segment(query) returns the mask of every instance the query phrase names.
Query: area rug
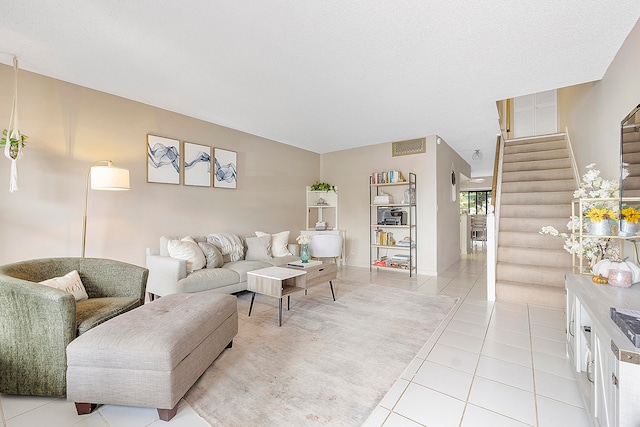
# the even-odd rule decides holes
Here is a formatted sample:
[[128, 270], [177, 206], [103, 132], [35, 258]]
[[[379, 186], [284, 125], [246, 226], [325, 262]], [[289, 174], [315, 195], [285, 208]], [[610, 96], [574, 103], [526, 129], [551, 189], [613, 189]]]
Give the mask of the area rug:
[[429, 296], [405, 290], [376, 285], [340, 281], [336, 286], [336, 302], [332, 300], [328, 284], [310, 289], [308, 295], [301, 292], [292, 295], [290, 312], [286, 310], [286, 298], [282, 326], [277, 325], [277, 299], [257, 294], [251, 317], [247, 317], [251, 293], [238, 293], [239, 332], [233, 342], [233, 347], [224, 351], [188, 392], [185, 399], [201, 417], [214, 426], [360, 426], [413, 359], [456, 302], [455, 298], [443, 296]]

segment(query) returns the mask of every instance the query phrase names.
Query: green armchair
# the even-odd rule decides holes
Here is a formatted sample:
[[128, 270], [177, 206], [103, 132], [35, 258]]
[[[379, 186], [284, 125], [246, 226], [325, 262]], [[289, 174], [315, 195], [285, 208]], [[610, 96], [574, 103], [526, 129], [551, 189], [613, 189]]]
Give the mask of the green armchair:
[[[66, 346], [79, 335], [107, 320], [144, 304], [144, 299], [148, 272], [146, 268], [113, 260], [90, 258], [49, 258], [24, 261], [0, 266], [0, 393], [45, 396], [66, 396]], [[63, 276], [73, 270], [77, 270], [90, 299], [77, 301], [72, 294], [39, 284], [43, 280]]]

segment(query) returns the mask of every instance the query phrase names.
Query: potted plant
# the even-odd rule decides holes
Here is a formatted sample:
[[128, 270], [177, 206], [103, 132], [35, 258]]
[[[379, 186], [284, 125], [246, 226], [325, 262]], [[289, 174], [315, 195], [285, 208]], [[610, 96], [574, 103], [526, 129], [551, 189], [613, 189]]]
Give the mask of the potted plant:
[[[10, 155], [12, 159], [16, 159], [19, 152], [19, 148], [24, 148], [26, 144], [26, 140], [28, 139], [28, 136], [18, 134], [20, 139], [15, 138], [13, 137], [9, 137], [10, 149]], [[0, 140], [0, 147], [5, 147], [7, 143], [7, 138], [8, 130], [4, 129], [2, 133], [3, 137]]]
[[624, 205], [620, 213], [619, 236], [624, 236], [624, 237], [636, 235], [638, 228], [638, 219], [640, 219], [640, 212], [637, 208], [631, 207]]
[[616, 220], [616, 215], [614, 211], [604, 206], [593, 206], [583, 214], [585, 218], [588, 234], [600, 236], [607, 236], [611, 235], [611, 226], [615, 224]]
[[336, 192], [336, 190], [335, 186], [329, 184], [324, 182], [317, 182], [311, 186], [310, 189], [312, 191], [322, 191], [326, 192], [331, 191]]

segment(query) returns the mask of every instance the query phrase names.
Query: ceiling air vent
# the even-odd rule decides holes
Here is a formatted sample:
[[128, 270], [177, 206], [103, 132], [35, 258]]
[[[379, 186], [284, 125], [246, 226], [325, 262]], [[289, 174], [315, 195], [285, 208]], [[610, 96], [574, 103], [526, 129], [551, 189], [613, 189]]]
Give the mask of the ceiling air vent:
[[417, 154], [426, 152], [426, 138], [421, 138], [410, 140], [400, 141], [392, 143], [392, 157], [399, 156]]

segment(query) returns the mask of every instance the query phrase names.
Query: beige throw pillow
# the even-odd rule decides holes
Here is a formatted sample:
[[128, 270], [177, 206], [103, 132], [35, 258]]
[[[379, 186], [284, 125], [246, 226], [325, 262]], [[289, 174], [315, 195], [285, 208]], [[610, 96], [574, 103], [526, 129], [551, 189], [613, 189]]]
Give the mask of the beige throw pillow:
[[285, 231], [275, 234], [265, 233], [260, 231], [256, 231], [255, 233], [257, 237], [266, 236], [271, 236], [271, 254], [274, 258], [292, 255], [288, 249], [289, 231]]
[[39, 283], [43, 285], [65, 291], [72, 294], [75, 297], [76, 301], [84, 300], [88, 299], [88, 295], [79, 275], [78, 271], [74, 270], [62, 277], [59, 277], [48, 279]]
[[187, 274], [201, 269], [206, 265], [206, 260], [203, 252], [193, 238], [188, 236], [180, 240], [169, 240], [167, 246], [169, 254], [172, 258], [187, 260]]
[[265, 236], [257, 237], [251, 236], [246, 238], [247, 250], [245, 257], [245, 260], [266, 261], [271, 259], [271, 235], [263, 235]]
[[206, 242], [197, 242], [200, 248], [205, 256], [206, 260], [206, 268], [219, 268], [223, 266], [224, 262], [222, 253], [220, 251], [214, 244]]

